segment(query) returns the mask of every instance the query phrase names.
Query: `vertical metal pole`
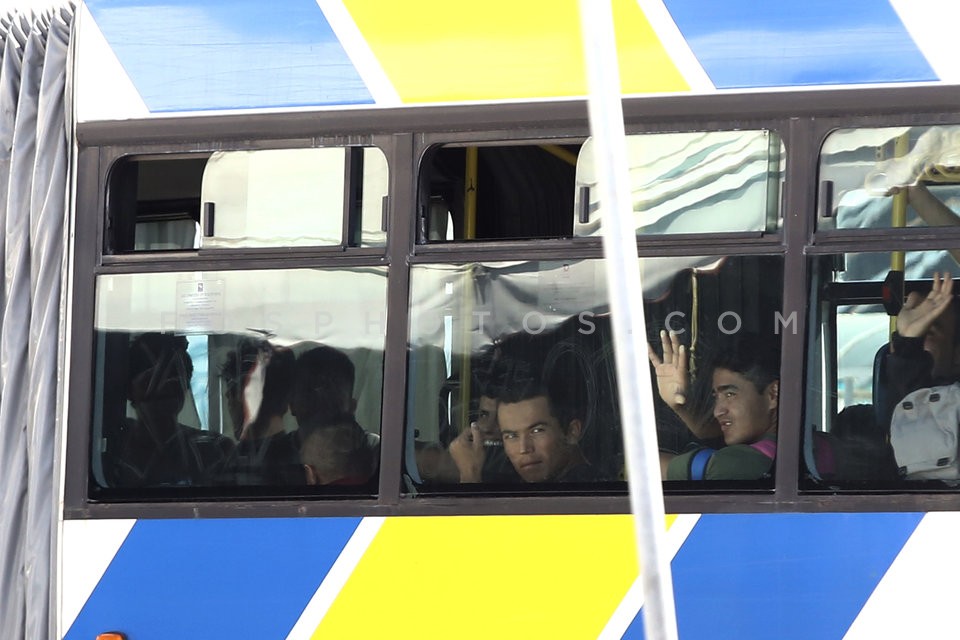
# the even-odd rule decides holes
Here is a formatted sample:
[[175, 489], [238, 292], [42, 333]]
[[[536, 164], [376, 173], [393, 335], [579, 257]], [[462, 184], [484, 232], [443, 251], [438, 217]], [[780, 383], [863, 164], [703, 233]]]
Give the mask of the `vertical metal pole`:
[[[459, 377], [460, 381], [459, 394], [460, 405], [459, 416], [461, 430], [469, 430], [470, 426], [469, 413], [472, 393], [471, 384], [472, 380], [471, 371], [472, 344], [471, 339], [473, 330], [471, 322], [473, 317], [475, 268], [469, 268], [464, 271], [461, 290], [460, 327], [459, 331], [460, 355]], [[466, 147], [466, 154], [464, 193], [464, 239], [471, 240], [476, 239], [478, 164], [478, 147]]]
[[626, 145], [612, 9], [610, 0], [579, 0], [589, 92], [588, 106], [600, 200], [603, 204], [602, 232], [609, 295], [610, 299], [631, 508], [633, 514], [644, 596], [644, 629], [647, 640], [675, 640], [678, 636], [669, 558], [665, 554], [665, 517], [655, 424], [652, 385], [648, 363], [641, 277], [630, 193]]
[[[893, 197], [891, 226], [895, 228], [902, 228], [906, 226], [907, 196], [906, 187], [899, 190]], [[902, 158], [909, 153], [909, 135], [905, 133], [897, 137], [894, 144], [894, 158]], [[891, 270], [905, 272], [905, 252], [901, 250], [891, 252]], [[890, 316], [889, 321], [889, 333], [890, 337], [896, 330], [896, 316]], [[892, 341], [889, 346], [892, 348]]]

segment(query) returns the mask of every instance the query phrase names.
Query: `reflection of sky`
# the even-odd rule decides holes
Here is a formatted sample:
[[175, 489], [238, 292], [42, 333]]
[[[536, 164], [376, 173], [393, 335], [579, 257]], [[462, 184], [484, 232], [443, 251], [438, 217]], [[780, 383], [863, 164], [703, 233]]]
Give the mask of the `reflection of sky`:
[[889, 323], [886, 314], [875, 306], [873, 313], [837, 313], [838, 370], [838, 396], [842, 407], [849, 403], [872, 402], [873, 361], [877, 351], [887, 340]]
[[208, 340], [207, 336], [198, 336], [187, 336], [188, 344], [187, 352], [191, 359], [194, 367], [193, 375], [191, 381], [191, 388], [201, 429], [209, 429], [209, 402], [208, 385], [209, 373]]
[[[838, 280], [847, 282], [860, 281], [873, 281], [878, 283], [879, 294], [879, 283], [883, 280], [890, 269], [891, 260], [889, 251], [879, 253], [867, 253], [847, 254], [843, 271], [839, 275]], [[908, 251], [905, 255], [905, 277], [909, 280], [927, 280], [931, 278], [934, 272], [952, 272], [956, 278], [958, 274], [958, 265], [946, 251]]]

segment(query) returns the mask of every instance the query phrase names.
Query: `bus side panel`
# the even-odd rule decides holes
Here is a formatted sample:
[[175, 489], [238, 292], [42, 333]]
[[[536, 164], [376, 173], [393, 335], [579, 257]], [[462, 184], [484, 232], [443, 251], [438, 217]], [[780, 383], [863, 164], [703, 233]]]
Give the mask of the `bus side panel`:
[[[642, 638], [642, 590], [638, 582], [631, 517], [626, 515], [587, 516], [497, 516], [176, 520], [137, 520], [89, 597], [68, 592], [82, 583], [65, 557], [64, 591], [86, 600], [74, 622], [65, 618], [66, 638], [88, 638], [109, 630], [124, 631], [130, 638], [216, 637], [391, 637], [395, 638], [496, 637]], [[668, 515], [667, 547], [676, 554], [672, 562], [680, 637], [807, 638], [876, 637], [876, 630], [913, 625], [919, 619], [932, 628], [945, 628], [951, 608], [938, 605], [935, 588], [910, 577], [953, 572], [960, 563], [960, 553], [943, 554], [960, 531], [960, 514], [876, 513]], [[66, 545], [90, 520], [65, 529]]]

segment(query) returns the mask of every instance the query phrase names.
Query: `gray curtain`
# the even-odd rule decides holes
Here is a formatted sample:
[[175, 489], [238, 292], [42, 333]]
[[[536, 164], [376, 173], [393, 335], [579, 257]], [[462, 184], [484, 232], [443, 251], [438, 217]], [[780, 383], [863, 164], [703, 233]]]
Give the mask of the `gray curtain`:
[[64, 308], [63, 299], [66, 260], [68, 177], [70, 152], [65, 95], [73, 7], [72, 3], [40, 13], [16, 12], [0, 18], [0, 35], [3, 39], [0, 92], [0, 249], [3, 268], [0, 333], [0, 616], [4, 638], [46, 639], [52, 636], [55, 608], [52, 590], [58, 495], [54, 468], [58, 457], [58, 425]]

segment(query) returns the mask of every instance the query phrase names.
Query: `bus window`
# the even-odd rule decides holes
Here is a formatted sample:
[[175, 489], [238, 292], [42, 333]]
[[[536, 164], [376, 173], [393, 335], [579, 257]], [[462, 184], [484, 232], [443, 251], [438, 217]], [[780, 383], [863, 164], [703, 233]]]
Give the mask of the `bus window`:
[[480, 240], [571, 237], [573, 228], [573, 199], [576, 155], [580, 144], [502, 144], [484, 143], [484, 146], [447, 145], [431, 148], [425, 157], [421, 180], [419, 236], [421, 242], [450, 242]]
[[[948, 250], [922, 250], [891, 253], [849, 253], [812, 258], [813, 282], [810, 305], [804, 453], [808, 487], [834, 486], [847, 489], [938, 486], [937, 480], [960, 480], [960, 473], [944, 469], [941, 475], [911, 471], [911, 453], [921, 442], [930, 445], [931, 439], [923, 440], [922, 431], [910, 422], [910, 413], [918, 413], [925, 403], [912, 396], [933, 389], [951, 389], [960, 378], [956, 346], [958, 339], [956, 301], [945, 303], [922, 331], [903, 326], [903, 308], [918, 307], [917, 313], [926, 314], [927, 300], [936, 275], [960, 276], [960, 269]], [[887, 279], [892, 264], [903, 261], [904, 284], [902, 292]], [[922, 416], [914, 422], [936, 426], [937, 420]], [[932, 466], [947, 465], [938, 454]], [[947, 407], [947, 392], [940, 393]]]
[[[624, 490], [624, 463], [610, 320], [603, 261], [598, 259], [562, 261], [475, 263], [459, 265], [417, 265], [411, 272], [411, 329], [408, 359], [409, 377], [404, 481], [410, 492], [566, 490]], [[679, 332], [689, 354], [694, 381], [688, 402], [698, 422], [695, 433], [657, 397], [658, 436], [665, 461], [698, 448], [723, 449], [721, 426], [713, 424], [711, 363], [738, 338], [776, 336], [781, 300], [772, 273], [783, 273], [781, 256], [644, 258], [643, 262], [649, 340], [659, 348], [659, 330], [667, 326]], [[748, 478], [732, 475], [714, 478], [735, 487], [769, 486], [773, 454], [758, 453], [763, 471]], [[763, 426], [775, 444], [776, 418]]]
[[[768, 131], [716, 131], [684, 133], [636, 134], [627, 136], [629, 171], [637, 236], [650, 235], [713, 232], [776, 232], [780, 224], [780, 185], [783, 173], [784, 149], [778, 135]], [[577, 163], [575, 210], [577, 214], [574, 230], [575, 236], [599, 236], [602, 216], [593, 158], [594, 141], [590, 139], [583, 144]]]
[[827, 137], [822, 147], [820, 167], [821, 194], [819, 228], [823, 230], [836, 229], [879, 228], [956, 225], [958, 218], [954, 213], [960, 206], [960, 131], [957, 126], [915, 126], [868, 129], [844, 129], [835, 131]]
[[383, 268], [309, 269], [99, 275], [97, 282], [94, 372], [94, 403], [91, 496], [99, 499], [164, 497], [175, 491], [194, 495], [281, 494], [294, 492], [375, 493], [379, 454], [386, 272]]
[[383, 152], [373, 147], [324, 148], [241, 151], [220, 151], [196, 157], [135, 157], [122, 159], [111, 172], [110, 186], [108, 251], [114, 253], [221, 248], [315, 246], [385, 246], [385, 201], [388, 191], [387, 163]]

